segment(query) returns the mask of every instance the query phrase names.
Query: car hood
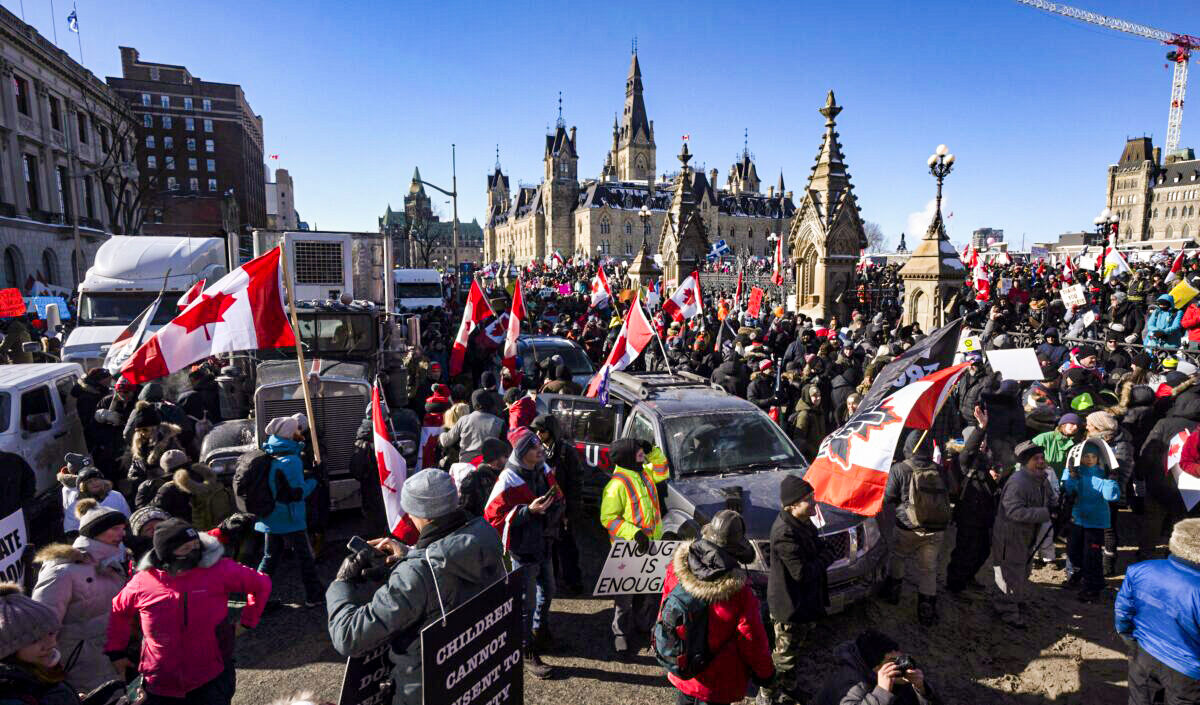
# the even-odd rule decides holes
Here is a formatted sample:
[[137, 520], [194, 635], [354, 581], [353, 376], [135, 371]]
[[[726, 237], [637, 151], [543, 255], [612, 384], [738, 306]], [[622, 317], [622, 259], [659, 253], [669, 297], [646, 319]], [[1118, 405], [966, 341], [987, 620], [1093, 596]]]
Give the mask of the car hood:
[[[798, 469], [765, 470], [739, 474], [686, 476], [670, 481], [668, 504], [673, 508], [679, 508], [685, 511], [698, 510], [711, 517], [727, 506], [726, 496], [737, 497], [739, 486], [743, 509], [742, 513], [747, 525], [748, 538], [762, 541], [769, 537], [770, 529], [781, 508], [779, 490], [783, 477], [788, 474], [801, 474]], [[864, 518], [847, 511], [822, 503], [820, 509], [827, 523], [820, 533], [829, 534], [846, 530], [860, 523]]]

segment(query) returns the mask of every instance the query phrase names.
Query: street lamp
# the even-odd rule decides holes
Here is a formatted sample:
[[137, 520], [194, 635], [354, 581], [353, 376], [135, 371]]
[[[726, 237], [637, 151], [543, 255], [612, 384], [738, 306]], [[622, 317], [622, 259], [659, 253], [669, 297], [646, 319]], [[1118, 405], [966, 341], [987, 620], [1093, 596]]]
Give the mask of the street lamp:
[[1119, 216], [1109, 208], [1106, 207], [1101, 213], [1092, 220], [1096, 228], [1097, 242], [1094, 244], [1101, 245], [1105, 245], [1110, 234], [1116, 236]]
[[955, 158], [949, 151], [945, 144], [939, 144], [934, 153], [928, 158], [927, 162], [930, 172], [935, 178], [937, 182], [936, 205], [936, 219], [941, 222], [941, 207], [943, 182], [945, 178], [952, 171]]
[[420, 179], [415, 180], [420, 183], [451, 197], [453, 213], [452, 232], [452, 243], [453, 255], [455, 300], [458, 300], [460, 292], [460, 285], [458, 273], [459, 268], [458, 257], [459, 223], [457, 212], [457, 190], [456, 167], [456, 145], [452, 143], [452, 188], [448, 191], [434, 184]]
[[647, 238], [647, 234], [649, 230], [650, 219], [652, 218], [651, 212], [647, 205], [644, 203], [638, 214], [642, 224], [642, 251], [648, 254], [649, 250]]

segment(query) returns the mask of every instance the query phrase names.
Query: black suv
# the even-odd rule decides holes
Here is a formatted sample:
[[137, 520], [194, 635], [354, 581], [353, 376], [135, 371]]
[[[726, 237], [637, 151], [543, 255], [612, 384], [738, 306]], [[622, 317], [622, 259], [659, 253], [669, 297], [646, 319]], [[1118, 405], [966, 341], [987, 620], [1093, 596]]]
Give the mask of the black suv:
[[[769, 569], [769, 530], [780, 509], [779, 486], [785, 473], [805, 474], [808, 464], [791, 440], [762, 410], [747, 401], [720, 390], [701, 377], [687, 373], [668, 374], [615, 372], [610, 375], [608, 405], [593, 398], [547, 394], [538, 395], [539, 412], [551, 412], [559, 419], [564, 435], [576, 445], [585, 462], [584, 503], [588, 513], [597, 517], [596, 526], [586, 531], [584, 573], [595, 574], [608, 546], [607, 537], [599, 523], [599, 498], [613, 468], [607, 452], [611, 443], [620, 438], [644, 439], [661, 448], [667, 456], [671, 477], [659, 491], [663, 499], [665, 538], [694, 538], [701, 527], [720, 509], [731, 508], [743, 514], [757, 558], [749, 567], [755, 587], [764, 590]], [[878, 576], [885, 550], [876, 520], [822, 504], [821, 510], [826, 522], [820, 533], [831, 543], [837, 558], [828, 570], [832, 613], [867, 594]]]

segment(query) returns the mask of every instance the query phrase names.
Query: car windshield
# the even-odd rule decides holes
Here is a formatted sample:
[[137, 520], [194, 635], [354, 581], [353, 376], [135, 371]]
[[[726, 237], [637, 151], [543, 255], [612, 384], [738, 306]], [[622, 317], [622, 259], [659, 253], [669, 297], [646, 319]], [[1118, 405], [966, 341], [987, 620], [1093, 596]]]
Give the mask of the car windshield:
[[535, 362], [539, 363], [543, 360], [550, 358], [556, 355], [560, 356], [572, 375], [591, 375], [594, 371], [591, 363], [581, 349], [571, 345], [544, 343], [534, 343], [530, 345], [535, 351]]
[[[157, 293], [81, 293], [79, 308], [79, 325], [125, 325], [132, 321], [156, 299]], [[178, 310], [174, 305], [177, 295], [167, 294], [151, 323], [155, 325], [164, 325], [173, 319]]]
[[442, 299], [442, 288], [440, 284], [436, 283], [395, 283], [395, 295], [398, 299], [417, 298], [423, 298]]
[[760, 413], [726, 413], [722, 414], [702, 414], [665, 418], [662, 423], [666, 441], [676, 474], [683, 475], [716, 472], [734, 472], [754, 470], [766, 465], [790, 466], [805, 465], [804, 458], [769, 417]]

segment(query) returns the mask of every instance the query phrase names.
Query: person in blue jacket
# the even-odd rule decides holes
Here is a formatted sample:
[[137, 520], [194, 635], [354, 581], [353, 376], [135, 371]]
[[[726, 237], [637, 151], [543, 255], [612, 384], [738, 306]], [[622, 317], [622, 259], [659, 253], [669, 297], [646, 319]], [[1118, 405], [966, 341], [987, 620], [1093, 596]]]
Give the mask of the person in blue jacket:
[[1108, 502], [1119, 500], [1120, 492], [1118, 481], [1109, 478], [1108, 466], [1101, 464], [1101, 440], [1087, 439], [1078, 452], [1070, 453], [1061, 480], [1063, 493], [1076, 496], [1072, 511], [1072, 523], [1068, 544], [1068, 587], [1082, 587], [1077, 597], [1084, 602], [1096, 601], [1105, 586], [1102, 563], [1103, 531], [1111, 526]]
[[1148, 705], [1159, 695], [1165, 696], [1161, 703], [1200, 703], [1200, 518], [1183, 519], [1175, 525], [1169, 543], [1170, 556], [1166, 559], [1142, 561], [1129, 566], [1115, 603], [1115, 630], [1130, 647], [1128, 684], [1130, 705]]
[[323, 589], [316, 573], [314, 555], [308, 538], [305, 499], [315, 490], [317, 483], [314, 478], [305, 478], [301, 453], [304, 446], [301, 429], [306, 425], [301, 414], [273, 419], [265, 428], [268, 438], [262, 445], [262, 450], [273, 457], [269, 483], [275, 502], [274, 510], [267, 516], [256, 522], [255, 529], [265, 534], [265, 548], [258, 570], [273, 578], [280, 558], [289, 547], [299, 562], [305, 593], [305, 607], [313, 607], [323, 603]]
[[1144, 345], [1148, 348], [1154, 349], [1159, 348], [1174, 350], [1179, 348], [1183, 333], [1182, 322], [1183, 310], [1175, 310], [1173, 297], [1164, 293], [1156, 299], [1155, 305], [1147, 319]]

